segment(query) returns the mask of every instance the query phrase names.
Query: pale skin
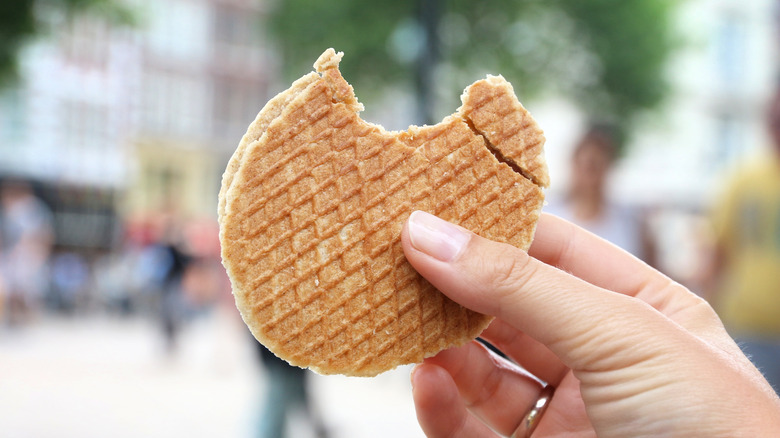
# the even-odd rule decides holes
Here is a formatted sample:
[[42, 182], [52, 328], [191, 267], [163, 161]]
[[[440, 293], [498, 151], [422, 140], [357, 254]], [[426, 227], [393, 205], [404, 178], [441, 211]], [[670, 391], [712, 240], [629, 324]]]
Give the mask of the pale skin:
[[[426, 213], [414, 212], [403, 228], [402, 241], [407, 260], [431, 283], [450, 298], [468, 308], [497, 317], [481, 336], [496, 346], [532, 374], [554, 386], [556, 391], [533, 436], [538, 437], [749, 437], [780, 436], [780, 399], [727, 333], [716, 314], [704, 300], [624, 251], [568, 222], [547, 214], [541, 216], [532, 246], [527, 253], [509, 245], [492, 242]], [[474, 341], [431, 357], [412, 371], [413, 394], [419, 423], [428, 437], [491, 437], [512, 435], [540, 394], [539, 384]]]

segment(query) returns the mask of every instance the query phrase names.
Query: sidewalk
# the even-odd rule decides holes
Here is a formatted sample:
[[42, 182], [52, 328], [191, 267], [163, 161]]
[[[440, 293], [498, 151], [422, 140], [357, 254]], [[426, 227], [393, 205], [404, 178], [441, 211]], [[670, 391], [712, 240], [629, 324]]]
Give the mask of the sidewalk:
[[[244, 327], [228, 318], [215, 313], [190, 325], [183, 334], [179, 353], [175, 358], [163, 355], [161, 341], [153, 323], [138, 319], [127, 320], [103, 318], [42, 320], [21, 331], [0, 331], [0, 435], [6, 437], [251, 437], [261, 408], [260, 403], [265, 383], [262, 369], [258, 365]], [[323, 412], [332, 437], [422, 437], [413, 409], [408, 366], [372, 379], [315, 376], [311, 381], [316, 406]], [[292, 436], [305, 438], [311, 435], [306, 425], [299, 421], [291, 425]]]

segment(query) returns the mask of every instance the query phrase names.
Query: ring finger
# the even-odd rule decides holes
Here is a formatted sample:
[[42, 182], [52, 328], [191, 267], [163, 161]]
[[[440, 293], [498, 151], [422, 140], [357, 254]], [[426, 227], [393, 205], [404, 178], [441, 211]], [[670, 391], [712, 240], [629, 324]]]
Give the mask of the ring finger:
[[539, 396], [542, 385], [526, 372], [491, 352], [484, 346], [476, 342], [471, 342], [462, 347], [446, 350], [431, 358], [425, 360], [425, 364], [431, 364], [443, 368], [451, 375], [466, 408], [495, 430], [505, 435], [509, 435], [518, 427], [524, 416], [532, 407]]

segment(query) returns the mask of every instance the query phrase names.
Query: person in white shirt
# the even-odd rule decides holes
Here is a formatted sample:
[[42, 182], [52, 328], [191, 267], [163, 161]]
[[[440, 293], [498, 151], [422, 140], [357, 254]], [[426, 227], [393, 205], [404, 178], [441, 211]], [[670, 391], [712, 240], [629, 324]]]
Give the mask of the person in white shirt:
[[614, 135], [606, 127], [594, 126], [587, 130], [578, 142], [572, 154], [571, 167], [571, 178], [568, 191], [563, 198], [549, 200], [544, 211], [568, 220], [609, 241], [636, 256], [651, 265], [655, 265], [655, 247], [649, 233], [648, 227], [639, 210], [630, 206], [620, 205], [609, 199], [607, 187], [609, 174], [616, 155], [616, 144]]

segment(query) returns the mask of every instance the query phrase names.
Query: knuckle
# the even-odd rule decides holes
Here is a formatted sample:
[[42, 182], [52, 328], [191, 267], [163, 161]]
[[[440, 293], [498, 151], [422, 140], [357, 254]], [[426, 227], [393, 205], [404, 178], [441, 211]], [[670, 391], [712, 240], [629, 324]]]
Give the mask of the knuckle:
[[697, 322], [711, 326], [720, 327], [721, 323], [720, 317], [709, 302], [703, 298], [692, 293], [684, 295], [688, 301], [688, 306], [691, 310], [691, 318]]
[[668, 316], [674, 319], [680, 318], [684, 320], [700, 324], [712, 324], [719, 325], [719, 316], [707, 300], [691, 292], [682, 285], [672, 280], [667, 280], [666, 284], [657, 288], [657, 296], [662, 297], [659, 302], [650, 302], [651, 305]]
[[533, 277], [537, 269], [532, 258], [525, 253], [514, 248], [507, 248], [502, 248], [503, 254], [496, 258], [491, 270], [491, 284], [495, 289], [503, 294], [509, 294], [518, 291], [528, 284]]

